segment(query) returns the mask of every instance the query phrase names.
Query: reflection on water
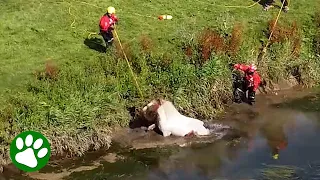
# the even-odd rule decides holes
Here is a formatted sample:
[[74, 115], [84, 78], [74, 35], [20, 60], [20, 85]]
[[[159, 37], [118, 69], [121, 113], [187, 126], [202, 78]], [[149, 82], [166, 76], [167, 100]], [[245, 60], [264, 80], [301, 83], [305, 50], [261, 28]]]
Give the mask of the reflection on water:
[[[149, 171], [147, 176], [151, 179], [198, 179], [215, 178], [240, 179], [253, 178], [259, 175], [259, 170], [264, 168], [266, 164], [283, 165], [304, 166], [312, 162], [320, 161], [319, 151], [320, 151], [319, 139], [320, 131], [317, 127], [316, 122], [319, 119], [309, 119], [316, 116], [302, 114], [291, 111], [270, 111], [265, 115], [257, 117], [256, 121], [263, 121], [254, 138], [243, 141], [238, 147], [230, 147], [227, 142], [221, 141], [199, 149], [184, 149], [180, 152], [171, 156], [160, 164], [158, 168]], [[272, 157], [276, 154], [279, 155], [277, 160]], [[160, 171], [163, 176], [158, 176]], [[252, 131], [255, 131], [254, 126]]]

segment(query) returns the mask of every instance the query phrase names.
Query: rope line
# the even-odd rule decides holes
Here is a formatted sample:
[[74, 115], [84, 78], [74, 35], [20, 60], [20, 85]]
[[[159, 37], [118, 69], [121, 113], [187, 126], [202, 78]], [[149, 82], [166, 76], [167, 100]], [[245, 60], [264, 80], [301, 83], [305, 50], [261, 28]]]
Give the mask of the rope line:
[[272, 30], [268, 39], [268, 41], [269, 43], [271, 39], [274, 32], [276, 26], [281, 13], [284, 6], [284, 2], [286, 1], [283, 1], [282, 5], [279, 11], [275, 22], [273, 26]]
[[218, 5], [205, 2], [198, 0], [197, 0], [198, 2], [209, 5], [222, 7], [231, 8], [250, 8], [260, 3], [262, 0], [259, 0], [252, 4], [244, 6], [239, 6], [225, 5]]
[[225, 6], [223, 7], [232, 8], [250, 8], [260, 3], [262, 0], [259, 0], [254, 3], [250, 5], [246, 6]]
[[81, 1], [75, 1], [77, 2], [88, 5], [98, 8], [103, 9], [103, 8], [96, 5], [85, 2]]
[[74, 17], [73, 21], [70, 26], [71, 28], [75, 28], [74, 23], [75, 25], [76, 17], [76, 16], [71, 13], [71, 5], [69, 8], [69, 14]]
[[86, 37], [89, 39], [90, 39], [92, 35], [99, 35], [99, 33], [93, 32], [89, 32], [88, 36]]
[[261, 60], [262, 61], [264, 56], [265, 56], [267, 49], [267, 48], [270, 44], [271, 39], [275, 30], [275, 28], [279, 19], [280, 16], [283, 8], [284, 6], [285, 1], [283, 1], [280, 9], [277, 15], [276, 19], [274, 23], [270, 34], [267, 42], [262, 51], [262, 55], [260, 61], [258, 63], [258, 65]]
[[137, 81], [136, 76], [135, 76], [131, 66], [124, 50], [121, 42], [117, 32], [115, 28], [114, 31], [115, 34], [121, 49], [126, 61], [129, 68], [132, 76], [134, 80], [136, 86], [138, 90], [141, 97], [142, 98], [143, 98], [143, 94]]

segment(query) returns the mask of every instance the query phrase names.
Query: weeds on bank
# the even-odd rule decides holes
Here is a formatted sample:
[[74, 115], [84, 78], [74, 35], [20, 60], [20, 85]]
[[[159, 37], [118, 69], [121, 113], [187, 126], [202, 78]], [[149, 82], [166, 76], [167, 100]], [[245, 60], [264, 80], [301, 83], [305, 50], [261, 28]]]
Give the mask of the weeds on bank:
[[271, 45], [275, 43], [283, 43], [287, 41], [290, 41], [292, 46], [291, 50], [292, 56], [297, 57], [300, 55], [301, 47], [301, 36], [300, 31], [298, 27], [297, 22], [295, 21], [290, 25], [292, 26], [285, 26], [278, 22], [277, 26], [273, 29], [273, 26], [275, 22], [275, 19], [273, 19], [269, 21], [268, 32], [268, 36], [270, 35], [272, 30], [273, 30], [273, 35], [271, 36], [270, 43]]
[[[13, 137], [23, 130], [41, 130], [51, 141], [55, 145], [65, 142], [64, 146], [60, 146], [64, 149], [54, 149], [59, 147], [53, 146], [54, 152], [58, 155], [62, 153], [73, 154], [79, 155], [84, 152], [90, 149], [97, 149], [98, 147], [110, 144], [110, 139], [108, 139], [110, 133], [106, 127], [111, 127], [115, 125], [126, 125], [129, 120], [129, 116], [116, 91], [116, 80], [110, 73], [106, 77], [104, 70], [98, 62], [88, 62], [76, 68], [72, 66], [66, 66], [58, 67], [62, 70], [57, 74], [53, 74], [55, 68], [47, 63], [42, 74], [46, 77], [55, 77], [54, 81], [47, 78], [38, 78], [38, 75], [28, 86], [27, 92], [23, 94], [13, 96], [8, 103], [7, 109], [2, 110], [0, 114], [1, 126], [0, 132], [2, 133], [4, 140], [1, 144], [11, 141]], [[111, 69], [112, 63], [104, 65]]]
[[56, 64], [50, 60], [48, 60], [45, 65], [45, 69], [42, 71], [36, 71], [34, 74], [36, 78], [36, 79], [40, 80], [45, 79], [50, 80], [48, 79], [52, 80], [56, 80], [58, 77], [59, 70]]
[[152, 40], [149, 36], [145, 35], [144, 35], [140, 37], [140, 42], [141, 48], [144, 53], [151, 53], [151, 52], [154, 48], [154, 46]]
[[243, 39], [243, 25], [240, 23], [236, 23], [234, 26], [230, 35], [226, 35], [219, 32], [217, 29], [207, 28], [203, 30], [193, 37], [188, 41], [182, 40], [182, 49], [188, 60], [192, 64], [199, 68], [212, 59], [213, 56], [225, 57], [229, 57], [236, 58], [240, 50], [242, 43]]
[[204, 61], [208, 60], [211, 56], [212, 51], [213, 51], [218, 54], [225, 50], [225, 41], [223, 37], [217, 32], [213, 30], [207, 29], [205, 30], [204, 30], [200, 36], [199, 41], [200, 46], [201, 50], [201, 54]]
[[233, 56], [237, 55], [238, 51], [239, 52], [243, 39], [243, 28], [244, 28], [242, 24], [240, 23], [236, 23], [238, 24], [235, 24], [232, 31], [231, 36], [229, 39], [228, 45], [228, 49], [227, 50], [230, 55]]
[[314, 22], [315, 20], [316, 28], [317, 28], [316, 33], [314, 39], [314, 48], [315, 52], [318, 57], [320, 56], [320, 11], [318, 11], [315, 15]]
[[212, 53], [219, 54], [223, 53], [228, 55], [235, 56], [239, 51], [241, 46], [242, 40], [243, 29], [243, 25], [239, 23], [238, 23], [234, 25], [234, 26], [230, 36], [229, 37], [225, 37], [218, 33], [217, 31], [209, 29], [204, 30], [201, 34], [199, 38], [199, 43], [201, 50], [201, 57], [202, 57], [204, 61], [208, 60], [211, 56]]
[[[302, 53], [302, 49], [304, 52], [308, 52], [308, 50], [302, 48], [302, 39], [301, 30], [299, 26], [295, 21], [290, 25], [284, 25], [284, 23], [280, 21], [276, 27], [275, 27], [273, 35], [271, 37], [270, 45], [268, 48], [268, 52], [265, 58], [265, 62], [267, 63], [267, 76], [272, 80], [276, 82], [281, 79], [285, 79], [291, 76], [295, 78], [299, 84], [306, 86], [312, 86], [316, 84], [320, 77], [316, 72], [319, 72], [317, 61], [309, 56], [306, 56], [306, 53]], [[275, 19], [269, 21], [268, 31], [267, 35], [270, 35]]]

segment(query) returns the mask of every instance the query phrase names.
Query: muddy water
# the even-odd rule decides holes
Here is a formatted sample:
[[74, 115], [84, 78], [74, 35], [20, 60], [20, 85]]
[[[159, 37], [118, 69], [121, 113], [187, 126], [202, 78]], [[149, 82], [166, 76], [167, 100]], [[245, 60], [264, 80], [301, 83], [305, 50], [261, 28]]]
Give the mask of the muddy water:
[[276, 96], [257, 96], [257, 103], [254, 107], [243, 104], [232, 105], [222, 120], [234, 128], [230, 134], [219, 140], [209, 143], [198, 144], [186, 147], [173, 146], [168, 147], [132, 150], [115, 146], [109, 150], [90, 154], [83, 158], [75, 160], [51, 163], [40, 172], [21, 175], [11, 173], [4, 175], [4, 179], [48, 179], [118, 179], [150, 179], [154, 180], [175, 179], [205, 180], [210, 179], [313, 179], [320, 179], [320, 96], [313, 92], [282, 92]]

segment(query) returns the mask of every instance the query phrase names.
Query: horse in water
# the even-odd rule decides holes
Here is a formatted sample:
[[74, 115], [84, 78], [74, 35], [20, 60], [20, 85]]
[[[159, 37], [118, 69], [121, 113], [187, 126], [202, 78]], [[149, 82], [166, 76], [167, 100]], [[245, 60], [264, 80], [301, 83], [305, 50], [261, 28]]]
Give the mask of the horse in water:
[[188, 117], [181, 114], [179, 112], [170, 101], [167, 101], [162, 99], [158, 99], [152, 101], [144, 107], [142, 111], [144, 116], [148, 121], [153, 122], [153, 124], [147, 128], [151, 130], [157, 126], [162, 133], [164, 137], [172, 135], [177, 136], [187, 136], [191, 135], [200, 136], [206, 136], [210, 135], [214, 132], [225, 129], [230, 128], [219, 124], [207, 124], [200, 120], [193, 118]]

